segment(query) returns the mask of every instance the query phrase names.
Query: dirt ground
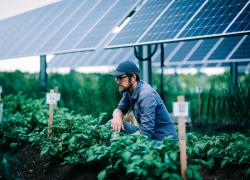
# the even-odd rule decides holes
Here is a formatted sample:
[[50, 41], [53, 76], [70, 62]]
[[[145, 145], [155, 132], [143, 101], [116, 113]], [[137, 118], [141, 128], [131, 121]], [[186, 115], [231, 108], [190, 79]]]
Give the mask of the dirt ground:
[[[68, 179], [75, 180], [93, 180], [97, 179], [97, 174], [101, 169], [95, 166], [93, 167], [81, 165], [62, 165], [60, 160], [48, 156], [40, 157], [40, 152], [38, 148], [30, 145], [25, 146], [20, 148], [15, 154], [19, 160], [19, 163], [14, 163], [12, 168], [13, 176], [7, 179], [35, 180], [70, 180]], [[241, 167], [237, 166], [233, 167], [227, 167], [222, 170], [212, 170], [202, 169], [200, 172], [205, 180], [247, 180], [244, 174], [247, 167]], [[0, 175], [0, 180], [5, 180], [4, 175]], [[123, 179], [122, 177], [118, 179]]]

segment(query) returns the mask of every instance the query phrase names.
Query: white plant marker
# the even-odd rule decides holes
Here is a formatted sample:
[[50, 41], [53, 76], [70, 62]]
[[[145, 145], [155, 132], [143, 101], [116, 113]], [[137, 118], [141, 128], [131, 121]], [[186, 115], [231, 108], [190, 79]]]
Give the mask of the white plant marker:
[[51, 89], [49, 94], [48, 92], [46, 95], [46, 101], [48, 105], [49, 103], [49, 112], [48, 127], [48, 138], [50, 137], [52, 133], [53, 119], [54, 106], [57, 102], [57, 96], [53, 89]]
[[184, 180], [188, 179], [186, 177], [187, 160], [186, 149], [186, 137], [185, 126], [186, 121], [185, 117], [189, 116], [188, 115], [188, 104], [189, 103], [185, 102], [185, 97], [183, 96], [178, 96], [177, 99], [178, 103], [174, 104], [174, 116], [177, 116], [178, 118], [178, 135], [179, 139], [180, 155], [181, 170], [181, 174]]

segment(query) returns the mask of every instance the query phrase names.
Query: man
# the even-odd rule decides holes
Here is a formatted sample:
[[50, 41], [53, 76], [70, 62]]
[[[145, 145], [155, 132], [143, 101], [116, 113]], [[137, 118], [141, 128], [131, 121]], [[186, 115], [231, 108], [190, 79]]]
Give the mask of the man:
[[[111, 124], [113, 130], [118, 132], [123, 131], [129, 133], [140, 134], [148, 138], [161, 141], [166, 136], [171, 136], [174, 141], [176, 141], [177, 137], [175, 128], [167, 110], [162, 100], [159, 95], [150, 85], [145, 82], [141, 80], [139, 75], [140, 71], [137, 66], [133, 62], [129, 61], [125, 61], [118, 65], [115, 72], [109, 75], [114, 76], [120, 92], [123, 93], [123, 96], [119, 103], [117, 108], [113, 111], [113, 118]], [[136, 126], [124, 121], [123, 120], [124, 116], [130, 108], [131, 108], [140, 126]]]

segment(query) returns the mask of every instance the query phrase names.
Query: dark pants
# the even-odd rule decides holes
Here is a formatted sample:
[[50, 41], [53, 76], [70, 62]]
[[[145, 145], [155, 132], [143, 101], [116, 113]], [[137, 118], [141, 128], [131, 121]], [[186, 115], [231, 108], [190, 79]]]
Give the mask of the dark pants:
[[[126, 121], [123, 121], [124, 130], [121, 130], [121, 132], [123, 132], [127, 134], [132, 134], [138, 131], [139, 131], [139, 127], [130, 123]], [[109, 120], [106, 124], [108, 127], [112, 127], [112, 120], [113, 119]], [[154, 144], [158, 145], [163, 142], [161, 140], [157, 140], [151, 139], [156, 143]], [[177, 135], [175, 136], [177, 137], [172, 137], [173, 142], [178, 142]]]

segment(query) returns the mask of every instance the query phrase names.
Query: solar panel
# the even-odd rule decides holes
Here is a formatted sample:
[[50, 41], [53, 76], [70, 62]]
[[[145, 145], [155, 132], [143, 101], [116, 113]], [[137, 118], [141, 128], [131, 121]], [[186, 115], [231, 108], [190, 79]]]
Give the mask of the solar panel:
[[248, 35], [241, 45], [239, 47], [232, 56], [231, 58], [234, 59], [242, 59], [246, 58], [250, 59], [250, 36]]
[[[172, 44], [173, 48], [168, 53], [168, 55], [165, 55], [165, 65], [167, 66], [178, 65], [182, 66], [182, 64], [188, 64], [192, 65], [197, 64], [206, 64], [217, 63], [215, 64], [221, 63], [240, 62], [249, 61], [250, 57], [250, 53], [245, 49], [248, 49], [250, 45], [249, 44], [249, 40], [247, 35], [237, 35], [239, 36], [234, 36], [222, 38], [218, 38], [199, 40], [195, 40], [183, 42], [167, 43], [167, 45]], [[165, 45], [165, 52], [168, 48]], [[239, 56], [240, 52], [243, 55]], [[236, 58], [237, 53], [238, 57]]]
[[[226, 49], [228, 55], [229, 54], [236, 48], [238, 51], [246, 48], [247, 40], [250, 41], [244, 36], [237, 36], [233, 37], [219, 38], [199, 40], [195, 40], [188, 42], [183, 42], [169, 43], [164, 45], [165, 51], [165, 67], [173, 67], [177, 68], [192, 67], [198, 68], [205, 67], [218, 67], [223, 65], [221, 64], [228, 64], [232, 62], [237, 62], [243, 66], [243, 64], [249, 64], [245, 61], [249, 61], [250, 56], [249, 52], [247, 57], [235, 59], [230, 55], [230, 59], [219, 59], [215, 60], [205, 59], [205, 56], [213, 49], [211, 54], [214, 55], [218, 53], [221, 56], [219, 52], [223, 49]], [[78, 55], [73, 56], [72, 54], [67, 56], [67, 60], [63, 59], [61, 60], [57, 60], [57, 67], [66, 67], [75, 68], [83, 66], [102, 66], [115, 65], [119, 64], [122, 60], [128, 60], [137, 61], [135, 57], [133, 52], [133, 48], [120, 48], [116, 49], [102, 49], [97, 52], [95, 51], [73, 53]], [[186, 61], [188, 54], [195, 50], [195, 52], [191, 55], [198, 54], [202, 54], [201, 58], [194, 61]], [[159, 66], [160, 54], [159, 52], [152, 57], [152, 62], [154, 66]], [[55, 66], [54, 59], [49, 63], [49, 68], [53, 68]], [[233, 49], [231, 44], [227, 45], [231, 40], [234, 44]], [[243, 41], [241, 40], [245, 37], [243, 42], [238, 46], [239, 42]], [[171, 59], [176, 59], [179, 61], [171, 61]], [[193, 49], [190, 51], [187, 49]], [[240, 63], [244, 61], [246, 63]], [[234, 43], [238, 41], [238, 43]]]
[[72, 64], [76, 63], [79, 59], [76, 58], [78, 58], [78, 54], [76, 53], [68, 53], [64, 55], [67, 57], [66, 58], [65, 63], [64, 62], [65, 67], [72, 67]]
[[[20, 48], [19, 46], [24, 38], [25, 38], [32, 26], [33, 27], [37, 22], [37, 18], [41, 17], [44, 13], [47, 13], [45, 9], [46, 8], [41, 8], [37, 10], [32, 12], [32, 14], [26, 14], [27, 16], [27, 20], [24, 21], [21, 26], [15, 34], [14, 36], [12, 33], [11, 37], [12, 36], [11, 38], [9, 37], [10, 40], [7, 41], [11, 44], [9, 46], [5, 46], [9, 49], [6, 51], [5, 51], [4, 55], [7, 56], [7, 57], [16, 52], [16, 49]], [[18, 39], [18, 41], [15, 40]], [[15, 41], [14, 43], [12, 42]]]
[[207, 59], [211, 60], [215, 60], [222, 59], [220, 60], [226, 59], [227, 55], [231, 52], [231, 50], [235, 47], [242, 37], [243, 36], [234, 36], [236, 37], [231, 37], [225, 38], [222, 42], [217, 48], [215, 52]]
[[214, 38], [210, 39], [205, 39], [191, 56], [188, 60], [189, 61], [195, 61], [204, 59], [204, 58], [208, 52], [215, 44], [218, 40], [218, 38]]
[[41, 27], [40, 28], [38, 32], [36, 32], [36, 35], [30, 39], [28, 40], [27, 45], [23, 47], [22, 54], [26, 54], [28, 55], [34, 53], [39, 46], [49, 35], [49, 33], [53, 32], [58, 25], [63, 22], [67, 15], [68, 14], [72, 12], [72, 9], [69, 8], [72, 4], [75, 1], [62, 1], [62, 2], [60, 5], [51, 16], [47, 18], [46, 23]]
[[183, 44], [179, 49], [177, 53], [169, 60], [171, 61], [183, 61], [185, 59], [189, 52], [190, 52], [197, 42], [198, 41], [190, 41], [183, 43]]
[[133, 51], [134, 53], [133, 49], [127, 48], [125, 49], [126, 53], [125, 54], [127, 55], [123, 56], [122, 55], [122, 54], [118, 56], [117, 56], [113, 59], [112, 59], [110, 64], [115, 65], [116, 65], [122, 62], [123, 61], [129, 60], [135, 63], [138, 63], [138, 61], [134, 55]]
[[[39, 31], [40, 33], [47, 25], [49, 23], [54, 19], [54, 13], [59, 13], [65, 2], [61, 3], [62, 2], [59, 2], [44, 8], [42, 8], [43, 13], [44, 15], [38, 17], [40, 17], [39, 21], [36, 19], [38, 22], [29, 26], [26, 26], [25, 31], [26, 29], [25, 34], [18, 34], [18, 38], [20, 38], [18, 41], [19, 42], [13, 43], [12, 41], [16, 40], [17, 38], [8, 38], [8, 42], [11, 42], [13, 48], [10, 48], [10, 52], [14, 54], [15, 56], [19, 56], [23, 55], [22, 52], [25, 48], [27, 46], [31, 43], [32, 43], [32, 40], [39, 35]], [[17, 27], [19, 26], [14, 25]], [[14, 34], [12, 33], [11, 33], [12, 35]], [[10, 55], [10, 53], [7, 54]]]
[[17, 43], [17, 38], [21, 31], [22, 33], [24, 29], [24, 28], [23, 24], [28, 23], [33, 20], [33, 16], [34, 17], [38, 14], [36, 13], [28, 13], [26, 14], [20, 15], [18, 18], [16, 17], [13, 18], [9, 20], [11, 21], [5, 21], [3, 28], [3, 32], [1, 33], [2, 37], [0, 43], [0, 51], [1, 57], [6, 57], [7, 52]]
[[[76, 0], [68, 1], [64, 0], [49, 6], [45, 8], [41, 8], [8, 20], [0, 21], [0, 56], [3, 57], [33, 55], [38, 55], [52, 53], [66, 53], [76, 51], [96, 50], [83, 53], [74, 53], [61, 55], [50, 63], [53, 66], [62, 67], [60, 66], [75, 68], [79, 66], [115, 65], [123, 60], [132, 60], [136, 59], [133, 52], [133, 48], [119, 49], [111, 49], [105, 50], [101, 48], [111, 41], [108, 47], [114, 47], [143, 44], [167, 42], [164, 46], [165, 60], [165, 65], [192, 66], [198, 63], [213, 64], [246, 61], [250, 59], [249, 49], [250, 41], [248, 35], [230, 36], [223, 36], [227, 33], [242, 31], [246, 35], [250, 29], [249, 12], [250, 0], [149, 0], [143, 1], [125, 0], [101, 0], [95, 1], [83, 0]], [[140, 2], [140, 6], [132, 18], [120, 33], [116, 35], [111, 32], [112, 28], [120, 23], [135, 7]], [[212, 35], [213, 39], [192, 40], [180, 42], [168, 42], [169, 41], [182, 41], [177, 38], [201, 38], [207, 35]], [[160, 48], [152, 58], [152, 63], [156, 64], [160, 62]], [[213, 35], [221, 35], [222, 37], [213, 38]]]
[[228, 30], [227, 32], [231, 32], [244, 31], [250, 30], [250, 4], [249, 2], [247, 6], [244, 10], [239, 16], [236, 20]]
[[137, 60], [133, 53], [133, 48], [121, 48], [117, 49], [101, 49], [98, 51], [88, 51], [72, 53], [55, 55], [55, 57], [49, 62], [48, 67], [49, 69], [65, 67], [71, 68], [75, 68], [87, 66], [107, 66], [116, 65], [120, 63], [121, 61], [130, 60], [136, 62], [137, 62]]
[[128, 49], [119, 49], [122, 51], [118, 52], [119, 51], [115, 52], [112, 52], [113, 55], [111, 56], [109, 60], [107, 60], [107, 65], [111, 65], [118, 64], [122, 61], [129, 60], [133, 60], [137, 59], [135, 57], [133, 58], [130, 57], [133, 55], [133, 51], [131, 47], [131, 50], [130, 48]]
[[197, 15], [189, 24], [180, 35], [179, 37], [186, 37], [201, 36], [205, 35], [218, 34], [222, 33], [234, 18], [240, 11], [248, 1], [249, 0], [211, 0], [207, 2], [207, 3]]
[[[171, 1], [166, 8], [162, 8], [162, 11], [157, 13], [154, 21], [150, 20], [147, 16], [149, 13], [143, 11], [139, 11], [132, 19], [130, 23], [111, 41], [107, 47], [108, 48], [122, 47], [154, 43], [158, 43], [176, 41], [181, 41], [187, 39], [195, 39], [210, 35], [212, 37], [218, 35], [224, 36], [232, 32], [241, 32], [246, 33], [250, 27], [249, 18], [250, 14], [249, 8], [250, 4], [249, 0], [196, 0], [191, 2], [188, 0], [178, 0], [174, 1]], [[139, 23], [142, 29], [139, 33], [134, 30], [133, 24], [141, 21], [136, 18], [140, 16], [144, 18], [145, 23]], [[143, 6], [147, 8], [147, 4], [153, 1], [147, 1], [149, 2]], [[160, 0], [159, 4], [163, 2]]]
[[[67, 67], [66, 64], [68, 60], [68, 57], [64, 54], [62, 55], [60, 55], [56, 56], [57, 60], [58, 61], [62, 63], [58, 64], [60, 63], [54, 63], [54, 67], [56, 68]], [[53, 62], [52, 60], [51, 62]], [[54, 62], [56, 62], [55, 60]]]
[[92, 51], [88, 51], [84, 52], [83, 56], [82, 53], [76, 53], [79, 55], [75, 57], [77, 58], [72, 62], [72, 63], [70, 67], [74, 69], [82, 66], [82, 64], [86, 64], [86, 63], [90, 58], [91, 57], [93, 56], [94, 52]]
[[20, 23], [21, 23], [20, 20], [21, 22], [23, 18], [20, 17], [20, 18], [18, 21], [16, 17], [14, 17], [10, 19], [8, 18], [9, 19], [5, 19], [1, 21], [0, 22], [0, 40], [1, 38], [0, 44], [1, 46], [5, 43], [8, 36], [11, 31], [14, 32], [15, 30], [15, 28], [13, 28], [13, 24], [14, 25], [19, 22]]
[[85, 0], [79, 7], [74, 9], [78, 10], [74, 13], [73, 14], [67, 22], [65, 22], [61, 28], [54, 32], [53, 36], [49, 38], [47, 42], [41, 46], [43, 47], [37, 50], [43, 54], [47, 52], [53, 52], [55, 48], [56, 48], [59, 43], [59, 46], [66, 36], [71, 33], [72, 29], [76, 28], [78, 24], [86, 18], [89, 12], [91, 12], [97, 3], [97, 1], [93, 1]]
[[63, 42], [61, 42], [60, 46], [55, 49], [55, 50], [59, 52], [72, 50], [81, 38], [85, 36], [85, 34], [89, 33], [92, 29], [102, 18], [105, 14], [109, 12], [112, 8], [118, 1], [112, 0], [106, 0], [104, 1], [100, 1], [100, 2], [90, 13], [87, 18], [84, 19], [67, 37]]
[[135, 4], [139, 2], [138, 1], [132, 0], [127, 0], [125, 1], [118, 1], [117, 5], [116, 3], [115, 5], [106, 16], [104, 16], [100, 23], [98, 23], [90, 33], [84, 35], [85, 38], [81, 39], [81, 40], [77, 45], [74, 49], [94, 48], [98, 45], [103, 38], [107, 35], [118, 22], [122, 22], [120, 21], [125, 18], [124, 16], [129, 10], [133, 10], [130, 8], [134, 8]]
[[177, 34], [188, 21], [195, 13], [204, 2], [203, 0], [193, 0], [191, 4], [189, 0], [176, 0], [169, 8], [154, 25], [143, 37], [139, 38], [140, 39], [136, 42], [143, 42], [156, 41], [169, 39], [174, 38]]
[[142, 8], [138, 11], [128, 23], [111, 42], [110, 45], [125, 44], [129, 44], [135, 42], [143, 33], [154, 21], [161, 13], [163, 11], [167, 8], [171, 1], [172, 0], [151, 0], [146, 2]]
[[62, 1], [18, 16], [5, 21], [0, 21], [0, 32], [2, 37], [0, 41], [1, 46], [0, 51], [1, 57], [4, 58], [14, 56], [24, 56], [59, 53], [71, 52], [75, 50], [85, 50], [85, 48], [92, 49], [98, 45], [102, 45], [107, 38], [114, 36], [110, 36], [112, 29], [126, 17], [139, 1], [129, 0], [125, 1], [119, 0], [105, 0], [91, 1], [73, 0], [71, 1]]

